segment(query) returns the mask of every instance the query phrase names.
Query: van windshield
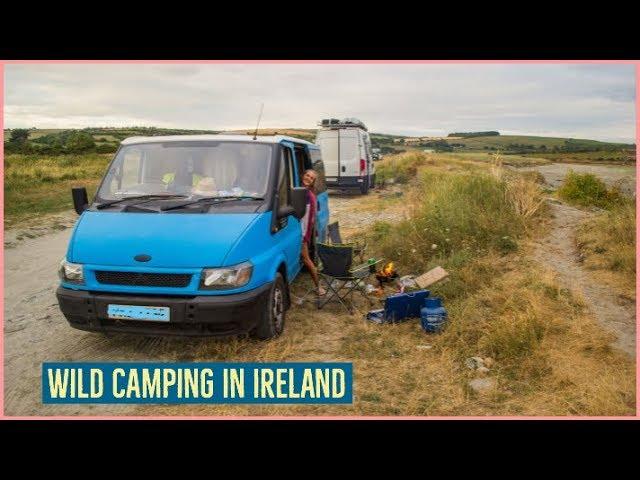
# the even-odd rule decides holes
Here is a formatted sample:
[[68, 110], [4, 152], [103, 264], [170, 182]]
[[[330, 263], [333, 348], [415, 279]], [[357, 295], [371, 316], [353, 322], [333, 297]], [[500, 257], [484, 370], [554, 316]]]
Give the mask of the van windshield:
[[104, 179], [97, 195], [98, 200], [117, 200], [131, 196], [152, 195], [180, 195], [188, 198], [247, 197], [263, 198], [266, 194], [272, 150], [271, 144], [240, 142], [190, 142], [186, 141], [130, 145], [123, 147], [118, 153]]

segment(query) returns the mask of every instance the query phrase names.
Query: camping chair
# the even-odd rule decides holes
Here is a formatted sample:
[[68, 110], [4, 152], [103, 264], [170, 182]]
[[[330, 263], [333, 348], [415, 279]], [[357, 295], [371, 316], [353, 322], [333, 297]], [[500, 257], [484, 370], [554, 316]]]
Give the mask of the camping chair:
[[[332, 223], [327, 226], [327, 231], [330, 242], [335, 245], [344, 245], [340, 232], [339, 225], [338, 221]], [[358, 256], [360, 262], [364, 262], [364, 253], [366, 249], [366, 241], [362, 242], [353, 242], [353, 254]]]
[[322, 270], [319, 271], [320, 281], [325, 283], [327, 292], [324, 297], [318, 298], [318, 309], [323, 308], [327, 303], [335, 298], [352, 314], [354, 310], [353, 300], [352, 296], [354, 291], [358, 291], [371, 306], [372, 302], [365, 289], [366, 278], [375, 272], [375, 263], [371, 265], [367, 264], [352, 267], [354, 245], [333, 245], [317, 243], [317, 252], [322, 264]]

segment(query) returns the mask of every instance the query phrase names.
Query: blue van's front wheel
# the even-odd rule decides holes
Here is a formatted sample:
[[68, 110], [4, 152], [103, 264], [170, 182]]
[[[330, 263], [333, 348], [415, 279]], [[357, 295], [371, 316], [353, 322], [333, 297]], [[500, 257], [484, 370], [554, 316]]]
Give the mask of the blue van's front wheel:
[[275, 337], [281, 334], [284, 328], [286, 312], [286, 288], [284, 280], [281, 274], [277, 273], [269, 294], [268, 298], [263, 307], [262, 312], [257, 325], [253, 333], [256, 338], [263, 340]]

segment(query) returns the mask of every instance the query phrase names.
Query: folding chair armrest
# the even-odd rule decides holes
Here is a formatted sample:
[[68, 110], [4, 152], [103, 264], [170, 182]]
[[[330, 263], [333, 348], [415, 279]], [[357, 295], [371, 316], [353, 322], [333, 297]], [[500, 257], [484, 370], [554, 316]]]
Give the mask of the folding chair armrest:
[[349, 269], [350, 274], [351, 273], [354, 273], [362, 270], [369, 269], [369, 265], [367, 264], [363, 264], [356, 266]]
[[368, 263], [364, 263], [351, 268], [349, 272], [353, 274], [363, 271], [369, 271], [372, 265], [376, 265], [382, 262], [385, 259], [380, 259], [370, 264]]
[[372, 265], [376, 265], [384, 261], [383, 257], [382, 259], [378, 259], [374, 262], [370, 264], [368, 262], [366, 263], [361, 264], [351, 268], [350, 271], [355, 271], [361, 269], [370, 267]]

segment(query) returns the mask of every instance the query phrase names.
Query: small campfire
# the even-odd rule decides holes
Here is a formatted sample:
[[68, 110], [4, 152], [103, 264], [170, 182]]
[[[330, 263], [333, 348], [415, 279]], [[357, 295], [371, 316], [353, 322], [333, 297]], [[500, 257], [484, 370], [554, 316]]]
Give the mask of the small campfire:
[[380, 288], [383, 289], [383, 284], [390, 282], [398, 277], [398, 274], [396, 270], [393, 262], [389, 262], [384, 265], [380, 272], [376, 272], [376, 279], [378, 280]]

